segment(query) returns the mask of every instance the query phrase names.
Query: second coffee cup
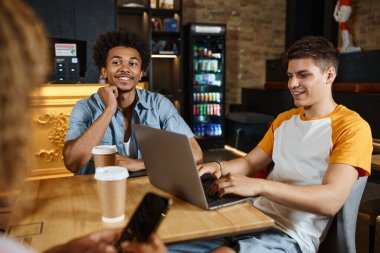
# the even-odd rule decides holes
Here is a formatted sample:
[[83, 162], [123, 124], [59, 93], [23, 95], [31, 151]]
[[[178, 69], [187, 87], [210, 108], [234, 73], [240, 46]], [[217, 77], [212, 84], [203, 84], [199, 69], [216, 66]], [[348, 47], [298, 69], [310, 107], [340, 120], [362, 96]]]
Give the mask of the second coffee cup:
[[99, 146], [95, 146], [92, 150], [92, 154], [94, 158], [94, 160], [95, 168], [99, 167], [110, 166], [114, 166], [115, 164], [115, 159], [117, 150], [115, 145], [97, 145]]

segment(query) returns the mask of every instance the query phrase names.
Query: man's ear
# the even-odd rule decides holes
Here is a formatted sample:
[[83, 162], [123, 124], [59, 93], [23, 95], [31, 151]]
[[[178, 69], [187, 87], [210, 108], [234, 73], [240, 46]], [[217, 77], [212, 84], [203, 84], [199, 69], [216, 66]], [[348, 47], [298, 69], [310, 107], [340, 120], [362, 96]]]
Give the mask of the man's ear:
[[332, 84], [333, 83], [335, 79], [337, 74], [335, 68], [331, 67], [329, 67], [326, 72], [327, 76], [327, 82], [328, 84]]
[[105, 68], [106, 67], [102, 67], [100, 71], [101, 76], [106, 79], [107, 78], [107, 74]]

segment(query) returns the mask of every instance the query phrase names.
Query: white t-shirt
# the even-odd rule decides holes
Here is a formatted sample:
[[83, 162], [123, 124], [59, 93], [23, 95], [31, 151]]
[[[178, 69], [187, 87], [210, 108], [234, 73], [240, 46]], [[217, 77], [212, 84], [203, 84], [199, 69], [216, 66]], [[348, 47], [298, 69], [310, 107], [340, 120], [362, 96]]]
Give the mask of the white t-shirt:
[[138, 150], [137, 150], [135, 145], [132, 144], [131, 139], [133, 138], [128, 138], [130, 139], [126, 142], [124, 142], [124, 146], [125, 152], [127, 157], [137, 157]]
[[[370, 170], [372, 147], [372, 139], [370, 127], [359, 115], [340, 104], [331, 114], [323, 117], [306, 118], [302, 107], [290, 110], [279, 115], [275, 120], [261, 142], [257, 145], [265, 152], [271, 156], [275, 164], [273, 171], [268, 175], [269, 180], [295, 185], [320, 185], [326, 170], [329, 164], [340, 163], [347, 164], [357, 168], [360, 176], [370, 175]], [[276, 220], [275, 226], [295, 239], [304, 253], [316, 252], [322, 239], [325, 235], [325, 231], [332, 219], [328, 217], [293, 209], [271, 201], [263, 197], [259, 197], [252, 202], [258, 208]]]

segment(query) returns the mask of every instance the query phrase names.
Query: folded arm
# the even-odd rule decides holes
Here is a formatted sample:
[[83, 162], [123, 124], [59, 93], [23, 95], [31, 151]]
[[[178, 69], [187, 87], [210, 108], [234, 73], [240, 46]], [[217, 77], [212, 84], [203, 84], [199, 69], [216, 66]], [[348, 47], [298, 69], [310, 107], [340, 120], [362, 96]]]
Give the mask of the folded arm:
[[115, 110], [108, 110], [106, 109], [100, 117], [80, 136], [76, 139], [70, 140], [65, 142], [63, 150], [64, 162], [65, 165], [71, 172], [76, 173], [89, 161], [92, 155], [92, 148], [100, 144], [102, 140], [113, 115]]
[[71, 172], [76, 173], [89, 161], [92, 155], [92, 148], [100, 144], [115, 112], [117, 108], [117, 103], [116, 99], [117, 93], [117, 88], [113, 86], [99, 88], [97, 93], [104, 104], [105, 108], [102, 114], [95, 121], [82, 135], [75, 139], [71, 140], [65, 142], [63, 150], [64, 162], [65, 165]]

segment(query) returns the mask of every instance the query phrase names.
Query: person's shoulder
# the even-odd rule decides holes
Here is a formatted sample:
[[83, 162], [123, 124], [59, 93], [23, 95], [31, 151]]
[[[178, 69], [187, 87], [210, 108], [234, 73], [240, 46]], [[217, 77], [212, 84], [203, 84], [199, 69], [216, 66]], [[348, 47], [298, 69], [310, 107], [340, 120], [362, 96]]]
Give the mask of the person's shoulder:
[[338, 105], [338, 106], [332, 114], [332, 116], [331, 116], [333, 120], [343, 122], [360, 122], [364, 124], [366, 123], [368, 124], [360, 115], [360, 114], [348, 108], [343, 105]]
[[370, 132], [370, 127], [367, 121], [362, 118], [358, 113], [342, 105], [338, 105], [338, 106], [334, 112], [332, 113], [331, 117], [333, 124], [336, 128], [349, 129], [368, 129]]
[[101, 106], [102, 102], [100, 98], [97, 93], [95, 93], [86, 98], [78, 100], [75, 105], [73, 109], [73, 112], [79, 113], [77, 112], [82, 112], [86, 111], [87, 112], [95, 110], [98, 110]]
[[170, 102], [170, 101], [167, 97], [159, 93], [146, 90], [143, 90], [137, 89], [137, 92], [139, 96], [140, 101], [143, 101], [147, 103], [153, 102], [160, 103], [165, 102], [163, 103]]
[[75, 103], [78, 104], [87, 104], [92, 102], [96, 102], [100, 100], [100, 98], [97, 93], [94, 93], [92, 94], [88, 97], [81, 99], [80, 99]]

